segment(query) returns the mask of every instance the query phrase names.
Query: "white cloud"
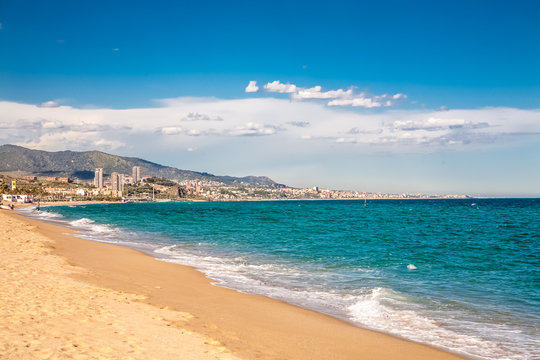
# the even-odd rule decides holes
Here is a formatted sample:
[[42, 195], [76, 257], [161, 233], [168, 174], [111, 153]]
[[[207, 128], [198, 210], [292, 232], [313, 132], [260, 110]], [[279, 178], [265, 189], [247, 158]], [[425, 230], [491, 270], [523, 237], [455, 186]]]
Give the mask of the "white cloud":
[[265, 125], [252, 122], [247, 123], [242, 125], [237, 126], [236, 128], [229, 131], [229, 134], [235, 136], [258, 136], [273, 135], [277, 133], [277, 132], [281, 130], [278, 126], [270, 125]]
[[353, 86], [346, 90], [342, 89], [323, 91], [322, 86], [318, 85], [310, 88], [299, 87], [291, 83], [284, 84], [277, 80], [265, 85], [264, 88], [267, 92], [282, 93], [287, 93], [291, 94], [291, 99], [298, 100], [331, 100], [326, 104], [329, 106], [349, 106], [356, 107], [373, 108], [385, 106], [388, 107], [396, 104], [391, 100], [381, 101], [384, 99], [390, 97], [394, 100], [406, 99], [407, 95], [400, 93], [391, 96], [387, 94], [369, 96], [364, 91], [355, 95]]
[[164, 127], [160, 129], [161, 134], [166, 135], [176, 135], [180, 134], [184, 132], [183, 128], [179, 127]]
[[91, 143], [96, 148], [101, 149], [114, 150], [121, 147], [126, 145], [123, 142], [119, 141], [109, 140], [103, 139], [99, 139], [94, 141]]
[[247, 87], [245, 88], [245, 92], [248, 93], [253, 93], [258, 91], [259, 89], [259, 87], [257, 85], [257, 81], [249, 81], [249, 83]]
[[340, 137], [335, 140], [336, 143], [356, 143], [357, 141], [357, 139], [353, 137]]
[[339, 99], [333, 100], [328, 103], [328, 106], [350, 106], [357, 107], [372, 108], [381, 107], [383, 104], [370, 98], [368, 98], [361, 96], [350, 99]]
[[181, 119], [181, 121], [223, 121], [223, 118], [219, 116], [211, 116], [207, 114], [195, 112], [191, 112]]
[[63, 126], [61, 122], [53, 120], [43, 120], [41, 124], [42, 128], [48, 130], [55, 129], [59, 129], [63, 128]]
[[[113, 139], [107, 139], [100, 136], [84, 134], [84, 135], [76, 131], [68, 131], [64, 132], [53, 132], [44, 134], [36, 138], [30, 138], [26, 136], [15, 144], [34, 149], [38, 149], [51, 151], [55, 151], [68, 149], [73, 150], [84, 150], [97, 149], [103, 151], [112, 151], [126, 146], [127, 144], [122, 141]], [[15, 143], [11, 141], [3, 143]]]
[[316, 86], [314, 87], [305, 89], [303, 88], [297, 88], [297, 92], [293, 94], [293, 98], [298, 99], [322, 99], [351, 98], [353, 95], [353, 91], [352, 87], [347, 90], [340, 89], [336, 90], [332, 90], [324, 92], [322, 92], [322, 86]]
[[434, 117], [430, 117], [426, 119], [414, 120], [398, 120], [393, 123], [394, 127], [399, 129], [406, 130], [430, 130], [451, 129], [455, 129], [467, 127], [484, 127], [488, 126], [486, 122], [473, 124], [473, 123], [464, 119], [457, 119]]
[[[450, 148], [463, 150], [502, 146], [525, 141], [540, 134], [540, 111], [504, 108], [433, 110], [384, 111], [368, 114], [340, 110], [315, 102], [297, 102], [286, 99], [264, 98], [228, 100], [209, 98], [179, 98], [162, 100], [160, 107], [124, 109], [81, 109], [65, 106], [50, 108], [11, 102], [0, 102], [0, 143], [13, 143], [45, 150], [91, 150], [124, 149], [127, 154], [137, 151], [172, 153], [190, 148], [202, 148], [218, 157], [225, 149], [243, 145], [242, 156], [249, 158], [263, 151], [259, 147], [263, 143], [278, 151], [290, 148], [316, 156], [334, 151], [332, 147], [351, 146], [362, 152], [374, 145], [379, 149], [397, 153], [433, 151]], [[190, 121], [178, 126], [178, 114], [186, 114], [193, 119], [216, 118], [208, 114], [223, 114], [223, 121]], [[349, 101], [349, 107], [355, 102], [362, 101], [361, 106], [375, 106], [373, 98], [357, 98], [350, 99], [335, 99], [331, 101]], [[288, 161], [288, 157], [284, 155], [279, 161]], [[249, 138], [263, 136], [258, 140]]]
[[49, 108], [53, 108], [61, 106], [61, 104], [59, 102], [51, 100], [52, 101], [47, 101], [40, 104], [41, 107]]
[[265, 91], [269, 92], [280, 93], [293, 93], [297, 91], [296, 85], [287, 83], [288, 84], [279, 83], [281, 82], [276, 80], [270, 83], [267, 83], [264, 87]]
[[200, 130], [196, 129], [191, 129], [186, 132], [186, 134], [189, 136], [199, 136], [203, 134]]
[[396, 100], [403, 99], [407, 99], [408, 96], [405, 94], [399, 93], [397, 93], [392, 96], [392, 99]]
[[[112, 130], [116, 129], [112, 126], [106, 124], [92, 123], [81, 121], [81, 122], [74, 124], [70, 126], [71, 130], [76, 131], [88, 133], [86, 132], [100, 132]], [[124, 130], [130, 130], [131, 128], [132, 127], [126, 126], [124, 126]]]
[[310, 123], [306, 121], [292, 121], [287, 123], [289, 124], [296, 127], [309, 127], [310, 125]]

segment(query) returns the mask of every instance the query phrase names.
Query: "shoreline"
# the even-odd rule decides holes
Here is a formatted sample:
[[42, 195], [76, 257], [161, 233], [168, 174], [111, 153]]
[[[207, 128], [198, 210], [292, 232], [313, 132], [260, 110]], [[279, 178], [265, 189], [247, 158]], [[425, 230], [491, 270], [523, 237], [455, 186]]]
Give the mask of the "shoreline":
[[[125, 360], [144, 359], [174, 359], [181, 353], [184, 360], [240, 360], [214, 339], [184, 329], [183, 324], [190, 319], [191, 314], [148, 305], [140, 295], [93, 285], [77, 277], [91, 274], [90, 270], [72, 265], [66, 258], [55, 255], [57, 237], [47, 233], [50, 229], [46, 223], [30, 220], [14, 212], [0, 211], [0, 221], [2, 228], [0, 275], [0, 350], [3, 359], [121, 359]], [[54, 229], [63, 231], [59, 234], [76, 234], [68, 229]]]
[[26, 223], [36, 227], [36, 231], [55, 241], [53, 253], [66, 259], [70, 264], [86, 270], [85, 275], [75, 274], [76, 279], [96, 286], [144, 296], [143, 302], [156, 307], [192, 314], [193, 318], [182, 325], [190, 331], [214, 339], [234, 354], [246, 359], [257, 358], [267, 359], [282, 358], [307, 359], [357, 359], [361, 358], [378, 359], [465, 359], [455, 354], [371, 330], [363, 329], [329, 316], [262, 296], [242, 293], [223, 287], [212, 285], [212, 281], [200, 272], [188, 266], [161, 261], [140, 251], [125, 247], [82, 239], [68, 234], [76, 234], [71, 229], [25, 217], [15, 212]]
[[[330, 199], [245, 199], [223, 200], [176, 200], [154, 201], [148, 201], [134, 202], [89, 200], [73, 201], [44, 201], [39, 204], [42, 206], [70, 206], [98, 204], [112, 204], [135, 203], [147, 204], [156, 203], [171, 203], [178, 202], [182, 203], [197, 202], [211, 203], [230, 202], [283, 202], [306, 201], [315, 201], [319, 202], [330, 201], [330, 202], [337, 201], [377, 201], [389, 200], [394, 201], [402, 200], [409, 201], [422, 200], [420, 201], [441, 200], [459, 201], [470, 200], [536, 200], [536, 199], [540, 200], [540, 197], [474, 197], [459, 198], [445, 198], [441, 197], [435, 198], [364, 198]], [[27, 203], [9, 202], [0, 200], [0, 204], [15, 204], [15, 210], [20, 207], [25, 207], [36, 206], [37, 202]]]

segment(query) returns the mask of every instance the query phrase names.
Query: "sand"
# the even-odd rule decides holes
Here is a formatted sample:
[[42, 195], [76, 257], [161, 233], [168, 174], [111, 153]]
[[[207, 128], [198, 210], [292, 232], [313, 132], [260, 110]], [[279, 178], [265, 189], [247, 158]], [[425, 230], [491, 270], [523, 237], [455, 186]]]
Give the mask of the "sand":
[[40, 223], [32, 223], [3, 209], [0, 213], [1, 232], [0, 251], [2, 258], [0, 265], [0, 358], [7, 359], [238, 359], [213, 339], [184, 329], [183, 324], [191, 318], [191, 314], [155, 307], [144, 302], [144, 296], [97, 286], [75, 279], [88, 274], [88, 270], [70, 265], [66, 259], [54, 254], [55, 241], [39, 232]]
[[340, 320], [265, 297], [245, 294], [213, 285], [210, 279], [192, 268], [158, 260], [132, 249], [79, 239], [68, 229], [25, 218], [11, 211], [0, 211], [3, 236], [0, 245], [2, 260], [0, 268], [0, 352], [6, 359], [88, 359], [362, 359], [463, 359], [456, 355], [373, 331], [358, 328]]

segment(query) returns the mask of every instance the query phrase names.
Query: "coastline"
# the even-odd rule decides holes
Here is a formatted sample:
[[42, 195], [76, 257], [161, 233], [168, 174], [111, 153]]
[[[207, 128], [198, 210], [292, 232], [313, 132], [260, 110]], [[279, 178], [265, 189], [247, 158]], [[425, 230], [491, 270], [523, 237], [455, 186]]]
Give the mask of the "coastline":
[[[238, 359], [213, 339], [189, 331], [181, 326], [192, 315], [146, 304], [142, 296], [98, 286], [76, 279], [80, 275], [86, 275], [90, 270], [72, 265], [64, 258], [55, 254], [56, 245], [54, 231], [48, 234], [47, 224], [37, 221], [31, 221], [13, 211], [0, 211], [0, 221], [2, 228], [0, 275], [0, 350], [3, 359], [173, 359], [181, 352], [183, 358], [194, 360], [210, 359], [231, 360]], [[66, 233], [75, 234], [72, 230], [59, 228], [59, 236]]]
[[58, 255], [80, 270], [68, 276], [79, 281], [100, 288], [136, 295], [138, 304], [143, 303], [154, 308], [190, 315], [188, 320], [182, 321], [182, 329], [212, 340], [223, 351], [219, 354], [229, 355], [228, 351], [245, 359], [259, 358], [266, 359], [283, 358], [306, 359], [460, 359], [464, 358], [434, 348], [373, 331], [359, 328], [338, 319], [261, 296], [246, 294], [214, 285], [201, 273], [190, 267], [161, 261], [133, 249], [81, 239], [68, 234], [75, 234], [69, 229], [20, 216], [10, 212], [8, 216], [31, 228], [32, 233], [53, 240], [52, 256]]

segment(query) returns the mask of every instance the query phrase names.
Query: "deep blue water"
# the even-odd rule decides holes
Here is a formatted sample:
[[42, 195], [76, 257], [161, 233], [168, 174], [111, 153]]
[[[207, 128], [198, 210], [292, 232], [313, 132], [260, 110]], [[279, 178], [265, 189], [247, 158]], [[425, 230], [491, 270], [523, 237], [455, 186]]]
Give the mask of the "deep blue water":
[[120, 243], [137, 248], [167, 260], [195, 266], [222, 285], [242, 291], [265, 295], [333, 315], [363, 327], [375, 329], [458, 352], [472, 358], [503, 359], [540, 359], [540, 199], [469, 199], [460, 200], [372, 200], [365, 207], [363, 201], [315, 201], [102, 204], [46, 208], [39, 217], [62, 222], [83, 231], [85, 237], [101, 241]]

